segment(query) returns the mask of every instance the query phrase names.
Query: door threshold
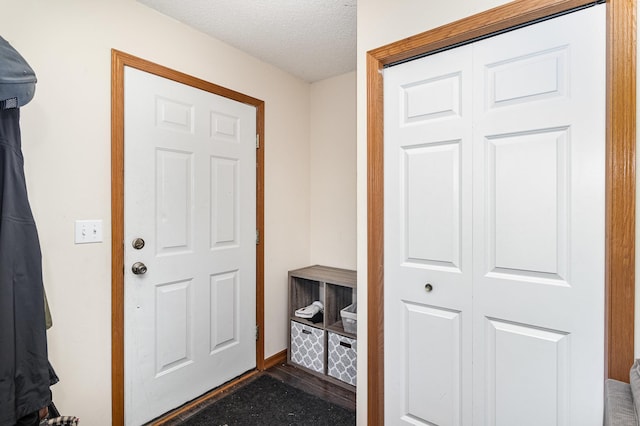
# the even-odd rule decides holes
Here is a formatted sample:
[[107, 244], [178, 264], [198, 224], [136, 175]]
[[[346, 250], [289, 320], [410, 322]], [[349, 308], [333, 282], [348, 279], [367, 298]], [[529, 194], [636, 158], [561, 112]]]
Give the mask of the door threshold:
[[212, 399], [217, 397], [235, 387], [255, 377], [260, 373], [257, 369], [253, 369], [210, 391], [193, 400], [186, 403], [181, 406], [174, 409], [145, 424], [145, 426], [160, 426], [165, 424], [186, 412], [192, 411], [201, 405], [206, 403]]

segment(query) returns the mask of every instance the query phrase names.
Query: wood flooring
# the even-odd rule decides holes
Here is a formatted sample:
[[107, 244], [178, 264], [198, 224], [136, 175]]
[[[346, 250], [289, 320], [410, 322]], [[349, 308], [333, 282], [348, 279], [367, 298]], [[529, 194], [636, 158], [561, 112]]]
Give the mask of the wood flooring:
[[280, 364], [267, 370], [262, 374], [267, 374], [288, 384], [293, 387], [300, 389], [327, 401], [351, 410], [356, 410], [356, 393], [326, 381], [318, 377], [287, 364]]

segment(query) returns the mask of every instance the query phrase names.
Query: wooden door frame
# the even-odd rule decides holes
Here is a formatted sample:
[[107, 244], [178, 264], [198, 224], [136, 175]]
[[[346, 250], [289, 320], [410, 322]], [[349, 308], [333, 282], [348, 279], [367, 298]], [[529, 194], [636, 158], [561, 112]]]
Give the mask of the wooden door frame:
[[[636, 77], [636, 0], [607, 0], [606, 161], [605, 322], [605, 377], [628, 381], [630, 368], [634, 360], [635, 235]], [[367, 52], [367, 178], [368, 322], [367, 326], [368, 340], [368, 425], [384, 425], [384, 303], [383, 176], [383, 79], [381, 71], [385, 66], [474, 40], [512, 28], [593, 4], [593, 0], [517, 0], [513, 2]]]
[[256, 320], [259, 331], [256, 346], [256, 369], [260, 371], [265, 369], [264, 348], [264, 168], [264, 125], [265, 105], [263, 101], [171, 69], [114, 49], [112, 49], [111, 78], [111, 149], [112, 257], [112, 425], [124, 425], [124, 241], [124, 66], [130, 67], [256, 107], [256, 130], [261, 144], [256, 152], [257, 169], [256, 174], [256, 226], [260, 236], [256, 246]]

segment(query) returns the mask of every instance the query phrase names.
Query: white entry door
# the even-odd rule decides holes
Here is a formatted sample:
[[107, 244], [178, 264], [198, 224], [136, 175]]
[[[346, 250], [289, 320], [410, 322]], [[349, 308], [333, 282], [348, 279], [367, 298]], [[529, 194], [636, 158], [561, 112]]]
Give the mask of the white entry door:
[[385, 71], [385, 408], [386, 424], [447, 425], [602, 425], [604, 362], [605, 88], [605, 6], [597, 6], [390, 68]]
[[256, 199], [256, 108], [251, 106], [131, 68], [125, 67], [125, 92], [125, 272], [125, 416], [127, 425], [140, 425], [256, 367], [255, 265]]

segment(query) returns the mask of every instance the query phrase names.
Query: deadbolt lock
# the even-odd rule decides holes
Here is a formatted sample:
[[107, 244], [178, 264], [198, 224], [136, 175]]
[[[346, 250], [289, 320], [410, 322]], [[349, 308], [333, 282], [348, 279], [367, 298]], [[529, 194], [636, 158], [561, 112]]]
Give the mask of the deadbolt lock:
[[145, 245], [145, 243], [144, 239], [140, 238], [136, 238], [132, 241], [132, 245], [134, 249], [138, 250], [142, 249]]

